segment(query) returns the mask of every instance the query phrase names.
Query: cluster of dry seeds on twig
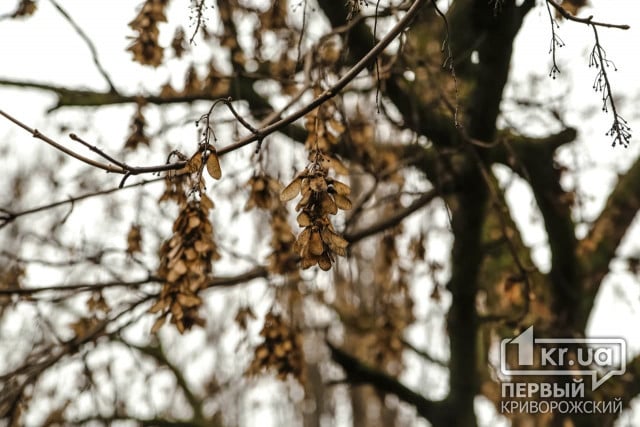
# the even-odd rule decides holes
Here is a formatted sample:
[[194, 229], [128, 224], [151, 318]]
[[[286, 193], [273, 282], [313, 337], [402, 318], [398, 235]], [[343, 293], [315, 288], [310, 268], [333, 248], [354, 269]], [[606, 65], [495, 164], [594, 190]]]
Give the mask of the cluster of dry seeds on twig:
[[125, 149], [135, 150], [142, 144], [148, 146], [150, 145], [150, 140], [145, 131], [145, 129], [147, 122], [143, 113], [144, 101], [140, 100], [137, 104], [136, 112], [134, 114], [131, 120], [130, 129], [130, 133], [125, 142]]
[[183, 27], [177, 27], [173, 38], [171, 42], [171, 47], [176, 58], [181, 58], [186, 50], [188, 49], [188, 45], [186, 40], [186, 36]]
[[32, 0], [21, 0], [16, 9], [10, 16], [13, 18], [30, 16], [36, 12], [37, 6], [36, 2]]
[[160, 312], [161, 314], [152, 328], [152, 332], [156, 332], [164, 323], [168, 316], [180, 333], [191, 328], [194, 324], [203, 325], [205, 321], [197, 314], [202, 302], [197, 293], [206, 287], [212, 271], [212, 261], [220, 258], [213, 237], [213, 228], [209, 218], [209, 212], [213, 205], [205, 194], [200, 201], [191, 201], [182, 209], [173, 226], [173, 234], [171, 238], [163, 243], [160, 249], [160, 264], [157, 274], [165, 281], [159, 298], [149, 311], [153, 313]]
[[[300, 256], [303, 270], [317, 265], [325, 271], [330, 269], [336, 255], [345, 256], [348, 242], [336, 232], [328, 215], [336, 215], [339, 209], [348, 211], [353, 206], [348, 196], [351, 191], [349, 186], [330, 176], [329, 171], [343, 175], [348, 174], [348, 170], [338, 159], [328, 154], [345, 128], [340, 121], [335, 118], [335, 106], [331, 103], [326, 103], [307, 115], [305, 127], [309, 132], [305, 145], [309, 153], [309, 163], [305, 169], [297, 174], [289, 185], [281, 192], [280, 199], [284, 202], [290, 201], [301, 193], [301, 199], [296, 206], [298, 226], [305, 228], [298, 236], [293, 247], [294, 251]], [[315, 88], [316, 94], [321, 89]]]
[[303, 374], [304, 362], [303, 343], [302, 334], [286, 322], [280, 315], [269, 311], [265, 318], [264, 325], [260, 333], [264, 340], [261, 344], [256, 347], [253, 360], [246, 372], [249, 375], [255, 375], [267, 370], [274, 370], [279, 380], [284, 380], [290, 374], [296, 379], [301, 380]]
[[251, 177], [247, 183], [250, 190], [250, 195], [245, 206], [246, 211], [253, 209], [255, 207], [268, 211], [272, 211], [278, 208], [281, 204], [278, 195], [281, 189], [280, 183], [275, 179], [262, 172]]
[[[317, 150], [327, 153], [331, 152], [333, 147], [338, 141], [340, 136], [345, 130], [343, 123], [337, 118], [336, 107], [330, 100], [305, 116], [305, 127], [308, 132], [308, 135], [305, 144], [306, 149], [310, 151]], [[318, 97], [324, 91], [319, 87], [314, 87], [314, 96]], [[336, 172], [346, 174], [347, 172], [336, 170]]]
[[127, 49], [133, 53], [133, 60], [144, 65], [149, 65], [156, 67], [160, 65], [163, 59], [164, 53], [158, 42], [159, 33], [158, 22], [167, 22], [165, 11], [168, 1], [166, 0], [146, 0], [143, 5], [138, 14], [129, 24], [132, 29], [137, 32], [133, 42]]
[[126, 252], [130, 255], [142, 252], [142, 239], [141, 228], [138, 224], [133, 224], [130, 229], [127, 235], [127, 247]]
[[228, 95], [230, 87], [230, 78], [217, 69], [212, 61], [208, 67], [207, 75], [203, 78], [199, 76], [197, 71], [193, 64], [186, 70], [184, 86], [182, 90], [176, 90], [168, 81], [161, 89], [160, 96], [164, 98], [169, 98], [179, 96], [199, 97], [198, 96], [210, 98], [222, 97]]
[[334, 255], [345, 256], [348, 242], [336, 232], [330, 220], [329, 215], [336, 215], [339, 209], [346, 210], [351, 209], [352, 204], [348, 196], [351, 190], [349, 186], [329, 176], [329, 169], [338, 170], [346, 169], [338, 160], [318, 151], [311, 152], [313, 160], [306, 168], [295, 176], [293, 180], [281, 193], [281, 200], [285, 202], [294, 198], [299, 194], [303, 195], [295, 208], [298, 212], [297, 223], [305, 229], [298, 235], [293, 249], [300, 255], [303, 270], [317, 265], [325, 271], [330, 269], [335, 259]]
[[159, 299], [149, 310], [153, 313], [162, 313], [152, 328], [152, 332], [156, 332], [168, 318], [175, 324], [180, 334], [195, 324], [201, 325], [205, 322], [198, 314], [198, 310], [202, 303], [198, 293], [207, 286], [212, 270], [212, 261], [220, 258], [213, 237], [213, 227], [209, 219], [210, 210], [214, 208], [214, 202], [206, 195], [203, 174], [205, 168], [210, 176], [217, 180], [222, 176], [218, 156], [215, 148], [211, 143], [212, 130], [207, 117], [204, 132], [196, 153], [187, 160], [185, 156], [178, 152], [171, 153], [182, 160], [186, 160], [186, 165], [175, 173], [167, 175], [165, 191], [159, 201], [174, 200], [180, 208], [180, 212], [173, 225], [173, 236], [163, 243], [159, 250], [160, 264], [157, 274], [164, 282]]
[[263, 30], [287, 30], [288, 28], [286, 20], [288, 7], [288, 0], [276, 0], [269, 9], [259, 15], [260, 27]]
[[399, 257], [396, 245], [396, 240], [401, 230], [397, 228], [392, 230], [381, 239], [379, 249], [376, 254], [374, 266], [374, 275], [376, 283], [377, 296], [376, 300], [375, 343], [371, 352], [374, 365], [393, 375], [398, 375], [402, 368], [402, 354], [404, 349], [403, 340], [407, 327], [415, 321], [413, 313], [414, 302], [407, 284], [406, 271], [399, 266]]
[[247, 183], [250, 189], [250, 195], [245, 207], [246, 211], [255, 207], [268, 211], [271, 216], [270, 224], [272, 232], [271, 241], [271, 246], [273, 251], [268, 258], [268, 269], [270, 273], [283, 275], [296, 272], [298, 271], [297, 262], [298, 257], [293, 248], [296, 239], [288, 222], [286, 209], [280, 200], [279, 196], [281, 188], [281, 184], [276, 180], [263, 173], [253, 176]]

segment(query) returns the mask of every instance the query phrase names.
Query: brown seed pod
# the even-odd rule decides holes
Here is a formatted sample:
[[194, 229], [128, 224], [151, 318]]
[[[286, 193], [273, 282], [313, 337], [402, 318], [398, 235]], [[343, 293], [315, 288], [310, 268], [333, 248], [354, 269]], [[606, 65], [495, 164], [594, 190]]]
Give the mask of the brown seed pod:
[[213, 150], [209, 151], [209, 154], [207, 158], [207, 164], [206, 162], [207, 171], [212, 178], [217, 179], [221, 179], [221, 170], [218, 156], [214, 148]]

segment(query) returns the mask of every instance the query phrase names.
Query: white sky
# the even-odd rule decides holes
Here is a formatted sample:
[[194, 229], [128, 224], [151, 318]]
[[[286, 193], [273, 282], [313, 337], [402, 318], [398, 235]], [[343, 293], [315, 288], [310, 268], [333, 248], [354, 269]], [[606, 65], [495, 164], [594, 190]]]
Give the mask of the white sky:
[[[599, 113], [585, 117], [584, 111], [598, 111], [601, 104], [600, 95], [591, 90], [595, 71], [587, 67], [589, 51], [593, 44], [592, 30], [582, 25], [564, 23], [558, 31], [567, 46], [558, 50], [559, 63], [562, 72], [556, 81], [546, 77], [552, 64], [549, 53], [550, 31], [546, 8], [538, 7], [530, 13], [516, 42], [513, 66], [513, 83], [507, 91], [507, 95], [528, 96], [526, 83], [532, 74], [540, 78], [539, 91], [533, 94], [543, 100], [550, 93], [563, 95], [567, 123], [580, 129], [580, 139], [573, 149], [563, 149], [561, 159], [568, 162], [575, 156], [585, 167], [576, 184], [580, 190], [594, 196], [585, 206], [585, 216], [590, 219], [599, 212], [618, 171], [627, 167], [640, 151], [640, 142], [634, 139], [628, 149], [610, 147], [610, 138], [604, 135], [611, 123], [611, 116]], [[39, 0], [37, 13], [27, 20], [0, 20], [0, 79], [18, 79], [73, 87], [103, 89], [107, 87], [93, 64], [87, 47], [71, 27], [53, 8], [47, 0]], [[59, 1], [95, 43], [102, 63], [122, 93], [153, 90], [170, 79], [180, 86], [185, 67], [173, 60], [156, 70], [147, 69], [132, 62], [126, 48], [130, 41], [124, 37], [132, 33], [126, 25], [136, 14], [131, 1], [79, 1]], [[635, 101], [640, 97], [638, 48], [640, 44], [640, 3], [634, 0], [589, 0], [595, 9], [583, 9], [582, 16], [591, 14], [600, 21], [631, 24], [631, 30], [599, 29], [599, 36], [608, 56], [619, 67], [610, 76], [620, 112], [628, 121], [634, 133], [640, 128], [640, 110]], [[637, 279], [623, 271], [623, 265], [616, 262], [599, 295], [599, 303], [590, 323], [589, 332], [596, 336], [621, 336], [627, 338], [629, 347], [635, 355], [640, 349], [640, 290]], [[0, 108], [44, 132], [56, 135], [59, 122], [78, 123], [78, 113], [65, 111], [48, 116], [44, 112], [54, 104], [54, 98], [41, 92], [18, 90], [0, 86]], [[548, 266], [548, 254], [540, 225], [531, 224], [530, 194], [527, 187], [516, 181], [510, 193], [510, 200], [526, 240], [536, 245], [535, 257], [542, 269]], [[119, 149], [126, 134], [132, 109], [128, 107], [109, 107], [93, 116], [89, 124], [102, 145], [115, 151]], [[20, 167], [21, 162], [28, 161], [34, 144], [41, 144], [5, 120], [0, 120], [0, 137], [18, 146], [19, 159], [0, 159], [0, 167]], [[168, 15], [171, 29], [177, 24], [189, 28], [187, 2], [173, 1]], [[623, 243], [623, 254], [640, 253], [637, 231]], [[209, 58], [207, 46], [197, 46], [191, 50], [194, 57]], [[2, 1], [0, 5], [0, 15], [14, 10], [16, 1]], [[174, 31], [161, 29], [162, 41], [166, 46]], [[148, 163], [162, 163], [164, 153], [155, 153]], [[535, 123], [529, 126], [532, 132], [548, 132]], [[105, 187], [116, 185], [112, 178], [105, 177]]]

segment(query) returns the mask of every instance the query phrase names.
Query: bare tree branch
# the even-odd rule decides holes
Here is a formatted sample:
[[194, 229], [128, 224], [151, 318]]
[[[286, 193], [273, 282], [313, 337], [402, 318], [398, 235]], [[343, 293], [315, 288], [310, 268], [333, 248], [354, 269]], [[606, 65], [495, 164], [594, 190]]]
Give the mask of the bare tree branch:
[[55, 9], [65, 18], [87, 45], [91, 53], [94, 64], [109, 86], [111, 93], [118, 93], [110, 77], [101, 63], [98, 57], [98, 53], [93, 43], [82, 29], [68, 13], [58, 4], [56, 0], [50, 0]]
[[380, 391], [396, 395], [399, 399], [415, 407], [416, 411], [423, 417], [435, 425], [440, 425], [439, 421], [444, 417], [445, 405], [441, 402], [434, 402], [415, 392], [404, 385], [394, 378], [363, 363], [351, 355], [330, 343], [327, 342], [333, 360], [343, 368], [348, 383], [355, 385], [366, 383], [373, 385]]
[[573, 15], [565, 9], [559, 4], [554, 0], [546, 0], [547, 4], [549, 4], [559, 12], [565, 19], [576, 22], [580, 23], [594, 26], [598, 26], [610, 28], [615, 28], [625, 30], [630, 29], [630, 26], [625, 24], [613, 24], [595, 21], [593, 19], [593, 15], [586, 18], [580, 18]]

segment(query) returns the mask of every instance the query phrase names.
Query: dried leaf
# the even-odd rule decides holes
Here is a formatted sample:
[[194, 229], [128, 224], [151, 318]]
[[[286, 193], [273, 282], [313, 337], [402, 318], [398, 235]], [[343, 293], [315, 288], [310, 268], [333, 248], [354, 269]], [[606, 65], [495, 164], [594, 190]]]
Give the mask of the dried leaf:
[[194, 249], [199, 253], [203, 253], [208, 251], [213, 248], [212, 247], [211, 243], [208, 242], [203, 240], [197, 240], [194, 245]]
[[319, 258], [318, 263], [319, 266], [322, 270], [327, 271], [331, 268], [331, 261], [328, 255], [328, 254], [325, 253]]
[[200, 203], [202, 208], [206, 211], [207, 211], [214, 208], [215, 206], [211, 198], [209, 198], [206, 194], [202, 193], [201, 196]]
[[337, 205], [333, 198], [327, 193], [322, 193], [322, 197], [320, 202], [321, 210], [321, 214], [324, 215], [329, 214], [334, 215], [337, 213], [338, 209]]
[[348, 175], [349, 172], [345, 165], [341, 161], [336, 158], [331, 157], [325, 154], [322, 159], [322, 167], [326, 169], [332, 169], [338, 174], [344, 175]]
[[177, 319], [175, 322], [177, 330], [178, 330], [180, 334], [183, 334], [185, 330], [185, 326], [181, 319]]
[[312, 224], [311, 218], [307, 211], [303, 211], [298, 215], [297, 220], [298, 224], [300, 227], [304, 227], [311, 226]]
[[352, 204], [350, 200], [346, 197], [339, 194], [335, 194], [334, 196], [334, 200], [338, 208], [342, 209], [343, 210], [348, 210], [352, 209]]
[[189, 217], [188, 224], [186, 231], [187, 232], [188, 232], [198, 227], [201, 223], [202, 222], [199, 217], [193, 215]]
[[154, 304], [149, 310], [150, 313], [154, 313], [162, 311], [166, 308], [168, 307], [168, 299], [164, 298], [162, 298], [155, 302]]
[[312, 193], [311, 189], [309, 189], [305, 191], [303, 189], [302, 193], [302, 197], [296, 206], [296, 211], [298, 211], [308, 205], [311, 199]]
[[304, 247], [308, 244], [311, 234], [311, 228], [305, 228], [300, 234], [297, 239], [294, 245], [294, 250], [299, 253], [301, 253]]
[[313, 231], [310, 238], [309, 243], [309, 250], [311, 254], [318, 256], [322, 255], [324, 251], [324, 246], [321, 237], [320, 233], [317, 231]]
[[348, 245], [348, 241], [338, 234], [333, 232], [327, 228], [322, 230], [322, 235], [323, 241], [333, 249], [336, 248], [340, 248], [345, 249]]
[[208, 157], [206, 166], [209, 174], [212, 178], [217, 179], [221, 179], [221, 170], [218, 157], [216, 151], [211, 151]]
[[196, 307], [201, 305], [202, 304], [202, 300], [197, 296], [192, 294], [182, 294], [182, 293], [177, 295], [177, 301], [184, 307]]
[[171, 312], [172, 314], [176, 320], [182, 319], [183, 315], [184, 317], [184, 312], [182, 306], [176, 301], [174, 301], [171, 305]]
[[174, 265], [173, 270], [174, 271], [179, 275], [182, 275], [186, 273], [187, 271], [187, 266], [183, 260], [180, 260]]
[[137, 225], [132, 225], [128, 233], [127, 238], [127, 248], [126, 252], [129, 254], [139, 253], [142, 251], [141, 246], [141, 239], [142, 239], [140, 227]]
[[290, 184], [283, 189], [280, 195], [280, 199], [283, 203], [291, 200], [297, 196], [300, 192], [301, 188], [301, 178], [295, 178]]
[[318, 192], [322, 192], [327, 191], [328, 186], [326, 181], [324, 177], [320, 175], [313, 177], [310, 181], [310, 186], [313, 191]]
[[336, 193], [340, 195], [346, 196], [350, 194], [351, 192], [351, 188], [347, 185], [341, 182], [336, 180], [332, 180], [331, 183]]
[[153, 334], [157, 333], [162, 326], [163, 326], [166, 320], [166, 316], [162, 315], [164, 316], [159, 317], [154, 323], [151, 329], [151, 334]]
[[202, 151], [201, 153], [200, 151], [195, 154], [188, 160], [186, 165], [185, 167], [189, 173], [193, 173], [197, 172], [200, 168], [202, 164]]
[[198, 256], [198, 252], [193, 248], [189, 248], [184, 251], [184, 256], [187, 261], [191, 261], [195, 260]]
[[170, 270], [166, 277], [166, 281], [170, 283], [174, 283], [175, 282], [180, 278], [181, 274], [177, 273], [174, 269]]
[[312, 257], [305, 257], [301, 259], [301, 268], [303, 269], [307, 269], [317, 264], [319, 260], [315, 257], [310, 256]]

